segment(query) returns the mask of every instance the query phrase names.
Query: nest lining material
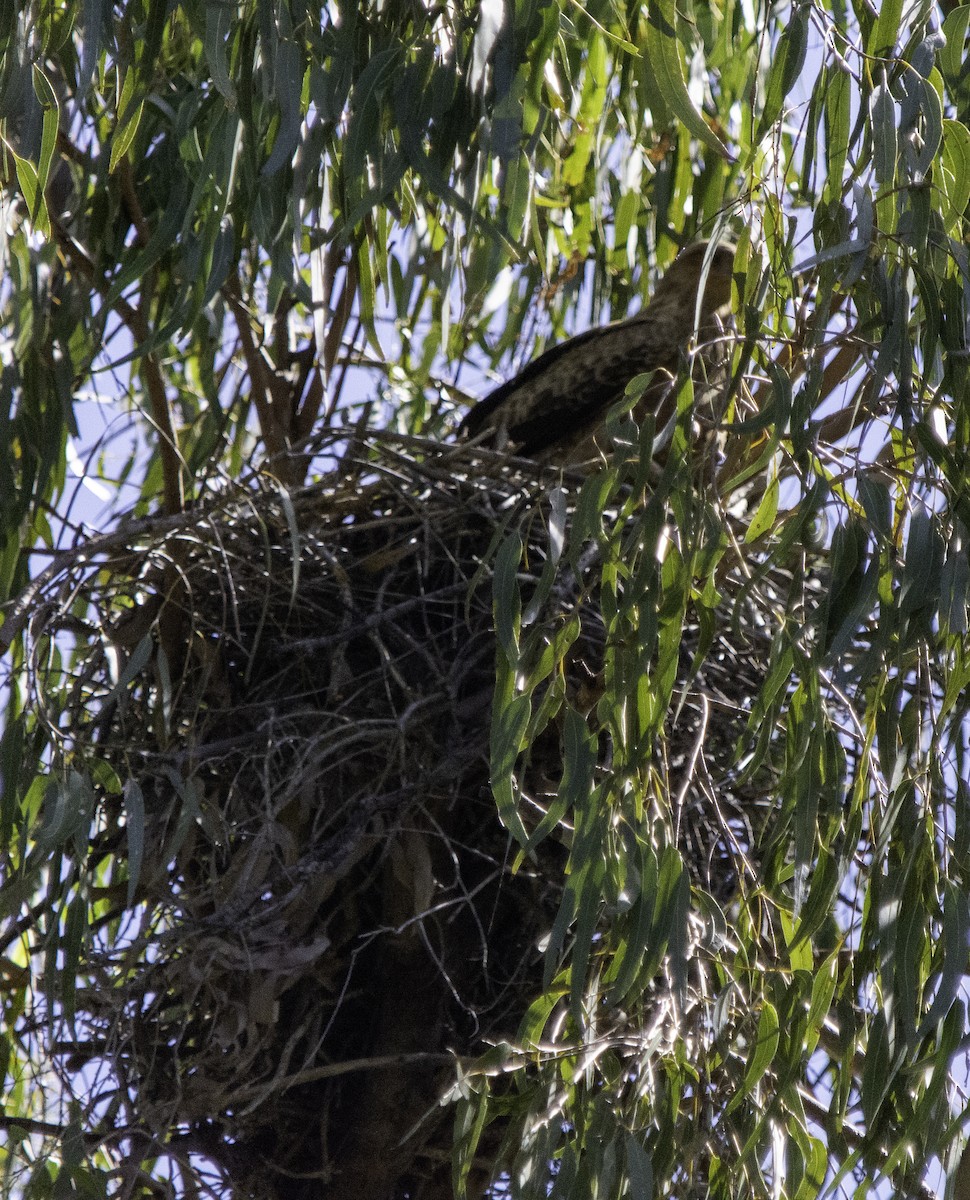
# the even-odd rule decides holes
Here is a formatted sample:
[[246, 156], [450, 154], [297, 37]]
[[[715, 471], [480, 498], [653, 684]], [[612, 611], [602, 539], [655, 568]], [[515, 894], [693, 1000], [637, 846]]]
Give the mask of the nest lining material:
[[[143, 919], [126, 946], [105, 927], [88, 964], [98, 1000], [87, 1012], [88, 1037], [124, 1084], [139, 1126], [221, 1163], [241, 1194], [297, 1177], [341, 1179], [376, 1169], [354, 1159], [368, 1135], [389, 1181], [412, 1169], [421, 1153], [433, 1162], [442, 1118], [428, 1120], [403, 1149], [399, 1141], [436, 1103], [453, 1052], [468, 1056], [513, 1033], [525, 1006], [542, 986], [541, 940], [558, 910], [565, 850], [549, 838], [517, 873], [489, 789], [489, 728], [495, 661], [491, 584], [495, 550], [511, 528], [520, 530], [532, 564], [541, 566], [548, 548], [548, 488], [561, 477], [498, 455], [383, 436], [361, 443], [323, 483], [289, 495], [268, 483], [232, 490], [196, 511], [93, 546], [55, 579], [32, 630], [37, 686], [44, 680], [39, 651], [77, 628], [80, 597], [90, 637], [79, 639], [63, 741], [103, 784], [88, 865], [110, 864], [112, 887], [133, 892]], [[788, 602], [774, 584], [765, 595], [747, 588], [744, 647], [728, 616], [699, 672], [690, 664], [700, 633], [688, 627], [680, 656], [689, 686], [662, 750], [670, 776], [683, 775], [703, 736], [706, 760], [721, 771], [714, 811], [709, 788], [684, 789], [681, 842], [696, 879], [716, 894], [730, 894], [752, 840], [753, 812], [770, 802], [761, 789], [730, 791], [729, 776], [738, 734], [770, 653], [774, 614]], [[594, 583], [563, 571], [554, 594], [557, 603], [583, 607], [583, 630], [569, 659], [575, 687], [598, 676], [603, 654]], [[520, 785], [542, 812], [557, 750], [554, 724], [545, 750], [523, 758]], [[408, 1070], [350, 1072], [348, 1061], [408, 1059]]]

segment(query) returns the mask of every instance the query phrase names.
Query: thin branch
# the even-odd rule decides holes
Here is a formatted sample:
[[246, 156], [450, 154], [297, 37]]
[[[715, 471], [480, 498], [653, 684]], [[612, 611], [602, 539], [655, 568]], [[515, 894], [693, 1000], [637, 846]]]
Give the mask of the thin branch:
[[444, 1052], [418, 1052], [392, 1054], [343, 1060], [308, 1069], [282, 1080], [274, 1080], [233, 1091], [233, 1103], [239, 1105], [264, 1096], [269, 1088], [272, 1096], [278, 1096], [294, 1087], [352, 1073], [420, 1065], [453, 1065], [460, 1061], [465, 1068], [470, 1068], [476, 1059], [459, 1059], [455, 1054]]
[[[353, 303], [356, 296], [359, 282], [359, 269], [356, 256], [360, 245], [355, 245], [347, 264], [340, 298], [329, 324], [322, 352], [322, 362], [325, 381], [329, 382], [333, 374], [346, 329], [353, 311]], [[336, 398], [331, 396], [324, 414], [324, 425], [330, 422], [336, 403]]]
[[[163, 378], [156, 356], [152, 351], [143, 350], [140, 368], [149, 402], [151, 419], [158, 435], [163, 478], [163, 501], [165, 513], [172, 515], [184, 509], [183, 462], [178, 446]], [[53, 217], [52, 228], [61, 251], [70, 263], [87, 281], [107, 304], [111, 286], [96, 269], [90, 257], [76, 239]], [[110, 301], [111, 306], [128, 328], [139, 346], [147, 346], [150, 339], [150, 328], [142, 306], [134, 306], [119, 296]]]
[[136, 231], [138, 243], [142, 246], [148, 245], [150, 238], [150, 230], [139, 201], [133, 178], [129, 156], [126, 152], [118, 162], [117, 172], [121, 188], [122, 198]]
[[258, 345], [253, 335], [250, 315], [242, 299], [239, 276], [233, 274], [223, 288], [223, 294], [233, 314], [239, 334], [241, 347], [251, 381], [251, 394], [256, 410], [264, 443], [272, 466], [276, 472], [283, 470], [288, 452], [289, 403], [290, 395], [286, 380], [279, 376], [267, 361], [263, 347]]

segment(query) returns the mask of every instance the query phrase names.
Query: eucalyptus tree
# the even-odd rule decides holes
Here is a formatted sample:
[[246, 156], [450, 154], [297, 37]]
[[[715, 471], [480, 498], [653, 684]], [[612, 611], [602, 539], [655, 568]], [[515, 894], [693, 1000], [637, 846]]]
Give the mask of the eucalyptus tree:
[[[486, 3], [48, 2], [4, 7], [0, 27], [2, 190], [0, 557], [5, 714], [0, 745], [0, 1057], [5, 1075], [0, 1144], [4, 1195], [439, 1197], [447, 1195], [783, 1197], [970, 1194], [961, 1160], [964, 1119], [970, 798], [967, 730], [970, 452], [967, 5], [699, 4], [490, 0]], [[632, 380], [589, 470], [556, 469], [454, 439], [468, 404], [568, 334], [637, 312], [679, 249], [700, 238], [736, 243], [730, 319], [702, 354], [689, 340], [661, 418], [636, 402], [658, 379]]]

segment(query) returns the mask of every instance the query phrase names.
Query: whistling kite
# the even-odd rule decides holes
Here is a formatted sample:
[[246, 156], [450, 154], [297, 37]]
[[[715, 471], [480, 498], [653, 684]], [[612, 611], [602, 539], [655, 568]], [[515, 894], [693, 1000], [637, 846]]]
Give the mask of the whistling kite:
[[[494, 446], [508, 446], [521, 456], [562, 463], [579, 463], [594, 456], [598, 448], [594, 437], [611, 405], [622, 398], [629, 380], [642, 373], [661, 371], [672, 377], [677, 371], [679, 357], [695, 329], [698, 290], [706, 263], [707, 273], [699, 313], [698, 340], [703, 342], [717, 331], [714, 316], [729, 303], [735, 248], [725, 242], [713, 248], [704, 240], [685, 249], [665, 273], [648, 305], [636, 316], [607, 326], [591, 329], [552, 347], [474, 406], [465, 416], [460, 427], [470, 437], [488, 433]], [[633, 414], [639, 419], [661, 407], [669, 388], [653, 386], [642, 398]]]

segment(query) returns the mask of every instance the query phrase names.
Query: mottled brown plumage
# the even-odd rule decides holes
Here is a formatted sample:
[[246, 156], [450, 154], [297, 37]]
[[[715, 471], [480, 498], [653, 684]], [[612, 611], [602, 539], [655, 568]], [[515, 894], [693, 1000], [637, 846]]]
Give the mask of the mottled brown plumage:
[[[574, 463], [588, 460], [598, 450], [594, 438], [610, 406], [622, 398], [627, 384], [638, 374], [654, 371], [676, 374], [679, 357], [694, 331], [698, 292], [709, 242], [690, 245], [668, 269], [647, 306], [633, 318], [586, 331], [546, 351], [473, 407], [462, 421], [461, 430], [473, 437], [488, 433], [493, 445], [510, 448], [520, 455], [552, 462]], [[715, 332], [714, 314], [729, 303], [735, 247], [721, 243], [711, 253], [697, 333], [701, 342]], [[643, 397], [635, 415], [640, 419], [657, 407], [666, 388], [653, 388]]]

